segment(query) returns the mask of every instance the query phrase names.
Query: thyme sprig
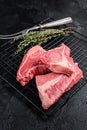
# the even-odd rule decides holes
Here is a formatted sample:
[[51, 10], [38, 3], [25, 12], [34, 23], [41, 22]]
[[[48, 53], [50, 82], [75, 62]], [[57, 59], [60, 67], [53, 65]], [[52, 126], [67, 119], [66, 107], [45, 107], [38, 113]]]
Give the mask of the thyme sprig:
[[33, 31], [25, 35], [23, 35], [18, 38], [14, 39], [14, 41], [20, 40], [18, 41], [20, 41], [18, 45], [17, 44], [17, 49], [14, 53], [14, 55], [18, 54], [20, 52], [26, 47], [29, 45], [33, 46], [36, 45], [42, 45], [43, 43], [47, 43], [49, 40], [58, 36], [66, 36], [70, 34], [71, 32], [72, 34], [72, 27], [65, 27], [67, 28], [59, 29], [46, 29], [38, 31]]

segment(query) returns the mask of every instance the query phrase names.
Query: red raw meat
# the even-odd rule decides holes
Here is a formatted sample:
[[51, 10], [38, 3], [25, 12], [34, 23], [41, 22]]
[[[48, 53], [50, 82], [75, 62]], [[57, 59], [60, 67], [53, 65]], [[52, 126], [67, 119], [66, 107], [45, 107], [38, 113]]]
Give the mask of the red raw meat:
[[74, 85], [82, 78], [83, 78], [83, 74], [80, 68], [79, 68], [77, 63], [75, 63], [72, 68], [73, 69], [73, 73], [69, 76], [62, 74], [53, 73], [53, 72], [48, 74], [42, 75], [40, 75], [36, 76], [36, 83], [39, 94], [40, 100], [41, 98], [42, 106], [45, 109], [47, 109], [57, 101], [66, 91], [70, 90], [73, 86]]
[[42, 47], [37, 45], [37, 46], [32, 47], [24, 56], [22, 61], [20, 65], [17, 73], [17, 78], [16, 76], [17, 81], [19, 81], [23, 87], [25, 85], [36, 75], [39, 74], [43, 74], [47, 72], [48, 72], [48, 70], [44, 64], [40, 61], [40, 56], [43, 55], [43, 54], [45, 51]]
[[72, 64], [70, 63], [72, 59], [70, 56], [70, 48], [64, 44], [63, 43], [60, 45], [61, 46], [47, 51], [42, 55], [41, 60], [43, 63], [44, 64], [45, 64], [47, 68], [48, 68], [52, 71], [57, 73], [61, 73], [69, 75], [72, 73]]

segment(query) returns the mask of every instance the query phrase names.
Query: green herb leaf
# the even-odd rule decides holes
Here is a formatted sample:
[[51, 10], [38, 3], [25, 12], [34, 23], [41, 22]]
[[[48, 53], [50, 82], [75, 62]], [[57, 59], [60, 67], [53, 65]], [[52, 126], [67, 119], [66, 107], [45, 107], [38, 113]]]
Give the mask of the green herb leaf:
[[58, 36], [66, 36], [70, 34], [71, 32], [72, 34], [72, 29], [74, 28], [71, 27], [65, 27], [67, 28], [59, 29], [46, 29], [38, 31], [33, 31], [25, 35], [23, 35], [18, 38], [14, 39], [14, 42], [21, 39], [21, 40], [18, 45], [17, 48], [17, 49], [14, 54], [15, 55], [22, 51], [24, 48], [30, 45], [32, 46], [37, 45], [42, 45], [44, 43], [48, 42], [49, 40]]

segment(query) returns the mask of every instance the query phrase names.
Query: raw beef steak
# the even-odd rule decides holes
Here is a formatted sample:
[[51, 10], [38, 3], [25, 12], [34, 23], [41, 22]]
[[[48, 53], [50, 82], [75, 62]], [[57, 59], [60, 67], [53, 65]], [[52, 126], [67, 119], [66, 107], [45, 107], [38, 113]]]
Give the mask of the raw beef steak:
[[69, 75], [72, 74], [72, 66], [71, 62], [72, 58], [70, 56], [70, 48], [64, 44], [63, 43], [60, 45], [61, 46], [47, 51], [42, 55], [41, 60], [43, 63], [44, 64], [45, 64], [47, 68], [48, 68], [52, 71], [57, 73], [61, 73]]
[[22, 86], [26, 85], [34, 76], [39, 74], [43, 74], [47, 72], [48, 72], [48, 70], [44, 64], [40, 61], [40, 56], [43, 55], [43, 54], [45, 51], [42, 47], [37, 45], [37, 46], [32, 47], [24, 56], [18, 70], [16, 79], [20, 82]]
[[41, 100], [43, 109], [47, 109], [57, 101], [66, 91], [70, 90], [73, 86], [74, 85], [82, 78], [83, 78], [83, 76], [82, 72], [78, 66], [79, 65], [75, 63], [72, 69], [73, 69], [73, 73], [69, 76], [62, 74], [53, 73], [53, 72], [48, 74], [42, 75], [40, 75], [36, 76], [36, 83], [39, 94], [39, 96]]

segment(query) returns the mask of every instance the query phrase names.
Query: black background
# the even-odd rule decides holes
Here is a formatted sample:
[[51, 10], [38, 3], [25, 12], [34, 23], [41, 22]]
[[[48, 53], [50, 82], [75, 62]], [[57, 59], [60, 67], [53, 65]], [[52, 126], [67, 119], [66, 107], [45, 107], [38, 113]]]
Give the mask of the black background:
[[[26, 105], [21, 99], [21, 97], [18, 97], [12, 88], [0, 79], [0, 125], [0, 130], [87, 130], [87, 85], [83, 86], [79, 92], [78, 92], [64, 105], [62, 109], [55, 114], [54, 115], [51, 119], [47, 120], [43, 120]], [[80, 31], [87, 36], [87, 1], [85, 0], [33, 0], [35, 1], [29, 0], [0, 0], [0, 34], [7, 34], [14, 33], [25, 28], [30, 27], [38, 23], [42, 20], [48, 17], [51, 17], [55, 19], [63, 18], [69, 16], [71, 16], [78, 26], [82, 26]]]

